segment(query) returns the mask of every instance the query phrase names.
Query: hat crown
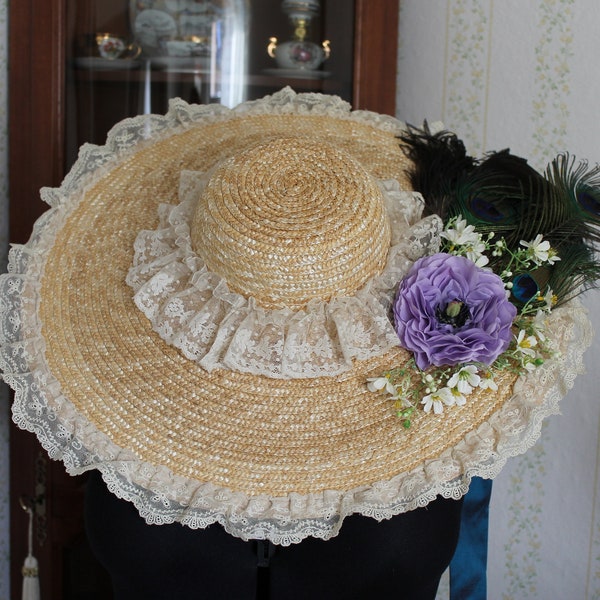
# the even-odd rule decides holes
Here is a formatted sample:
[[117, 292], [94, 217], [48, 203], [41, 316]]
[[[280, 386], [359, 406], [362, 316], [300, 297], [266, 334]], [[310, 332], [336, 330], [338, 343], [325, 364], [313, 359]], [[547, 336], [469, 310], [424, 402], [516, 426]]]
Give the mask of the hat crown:
[[390, 230], [382, 192], [375, 179], [349, 154], [327, 143], [311, 141], [304, 137], [275, 138], [244, 150], [221, 163], [212, 174], [198, 203], [191, 226], [192, 245], [209, 269], [223, 277], [233, 291], [255, 299], [263, 307], [300, 309], [313, 299], [328, 300], [334, 297], [351, 295], [384, 268], [390, 244]]

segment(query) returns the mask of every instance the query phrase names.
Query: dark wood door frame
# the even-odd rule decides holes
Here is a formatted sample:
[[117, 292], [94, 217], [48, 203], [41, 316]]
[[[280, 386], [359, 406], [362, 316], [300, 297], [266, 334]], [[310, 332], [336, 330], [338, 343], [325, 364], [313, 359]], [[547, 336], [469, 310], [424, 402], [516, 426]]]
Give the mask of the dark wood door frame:
[[384, 114], [395, 116], [399, 7], [399, 0], [355, 0], [355, 40], [352, 108], [370, 110]]
[[[23, 244], [28, 238], [34, 221], [46, 208], [39, 196], [39, 187], [59, 185], [63, 175], [64, 46], [65, 0], [9, 0], [9, 187], [10, 241]], [[27, 535], [28, 517], [19, 504], [20, 495], [35, 497], [41, 490], [41, 485], [51, 490], [53, 470], [49, 466], [49, 459], [31, 434], [22, 431], [11, 425], [10, 436], [11, 598], [20, 599], [21, 579], [20, 568], [27, 553]], [[52, 533], [44, 530], [49, 522], [46, 517], [53, 508], [46, 497], [43, 504], [37, 504], [36, 529], [34, 552], [43, 567], [41, 574], [42, 590], [49, 590], [47, 566], [52, 569], [58, 568], [51, 543]]]

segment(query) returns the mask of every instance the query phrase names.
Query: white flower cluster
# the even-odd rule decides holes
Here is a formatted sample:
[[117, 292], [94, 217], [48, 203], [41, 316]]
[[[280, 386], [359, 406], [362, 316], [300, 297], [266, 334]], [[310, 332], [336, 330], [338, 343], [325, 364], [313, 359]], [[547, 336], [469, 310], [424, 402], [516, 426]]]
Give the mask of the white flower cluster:
[[[412, 359], [406, 368], [395, 368], [380, 376], [367, 379], [367, 388], [372, 392], [384, 392], [394, 401], [397, 413], [407, 428], [411, 425], [410, 417], [419, 405], [427, 413], [442, 414], [445, 407], [460, 406], [466, 404], [468, 396], [478, 389], [496, 392], [499, 388], [494, 378], [494, 373], [508, 370], [516, 374], [531, 372], [542, 364], [552, 351], [544, 333], [544, 321], [556, 300], [549, 288], [544, 295], [538, 294], [522, 306], [514, 323], [515, 334], [509, 347], [492, 365], [469, 363], [454, 366], [430, 368], [426, 371], [419, 370]], [[490, 261], [488, 254], [495, 258], [508, 255], [502, 273], [497, 273], [504, 282], [508, 298], [513, 292], [513, 279], [516, 273], [527, 273], [542, 265], [552, 265], [559, 259], [549, 242], [538, 234], [533, 241], [519, 241], [522, 249], [510, 250], [503, 239], [492, 241], [494, 234], [482, 235], [461, 216], [449, 221], [442, 236], [446, 241], [444, 252], [467, 257], [479, 267], [486, 267]]]
[[[479, 267], [486, 267], [490, 261], [487, 253], [494, 257], [499, 257], [508, 252], [509, 258], [507, 265], [502, 272], [498, 274], [505, 283], [508, 298], [513, 292], [513, 278], [517, 272], [526, 272], [544, 265], [552, 266], [560, 259], [548, 240], [544, 240], [540, 233], [531, 241], [521, 240], [519, 245], [523, 248], [511, 252], [503, 238], [493, 242], [494, 233], [490, 232], [485, 236], [477, 231], [474, 225], [469, 225], [463, 217], [459, 216], [450, 220], [441, 235], [447, 241], [445, 251], [451, 254], [465, 256], [471, 260]], [[548, 298], [552, 298], [551, 291]]]
[[547, 339], [543, 332], [544, 311], [540, 310], [534, 318], [522, 319], [520, 323], [523, 327], [518, 329], [509, 348], [490, 366], [479, 363], [471, 363], [448, 367], [439, 367], [422, 371], [417, 368], [413, 361], [405, 368], [393, 369], [381, 376], [367, 378], [367, 389], [372, 392], [385, 392], [394, 401], [398, 416], [403, 419], [405, 427], [410, 427], [410, 417], [419, 404], [426, 413], [442, 414], [445, 407], [460, 406], [466, 404], [467, 398], [475, 389], [498, 391], [498, 386], [494, 378], [495, 372], [509, 370], [517, 374], [529, 373], [540, 366], [551, 352]]
[[[496, 390], [498, 389], [490, 369], [472, 364], [462, 365], [457, 371], [449, 369], [439, 369], [428, 372], [421, 372], [421, 382], [416, 382], [416, 387], [425, 394], [419, 401], [426, 413], [432, 412], [439, 414], [443, 413], [444, 407], [459, 406], [466, 404], [466, 396], [470, 395], [476, 388]], [[415, 408], [412, 398], [415, 383], [403, 377], [398, 385], [391, 382], [395, 372], [391, 372], [381, 377], [369, 378], [367, 386], [370, 391], [379, 391], [384, 389], [398, 405], [399, 414]], [[402, 416], [410, 416], [408, 412]]]
[[544, 321], [546, 316], [550, 311], [550, 307], [547, 303], [545, 309], [539, 309], [534, 317], [523, 320], [518, 323], [522, 326], [514, 337], [514, 341], [507, 352], [507, 355], [520, 365], [521, 369], [525, 372], [530, 372], [534, 370], [544, 362], [544, 359], [553, 353], [550, 342], [547, 338], [544, 332]]
[[440, 235], [449, 242], [448, 253], [452, 254], [465, 256], [475, 263], [479, 267], [485, 267], [489, 262], [489, 258], [484, 254], [489, 248], [489, 241], [494, 236], [491, 232], [485, 241], [482, 234], [478, 233], [473, 225], [468, 225], [466, 220], [459, 216], [456, 220], [451, 220], [446, 228]]

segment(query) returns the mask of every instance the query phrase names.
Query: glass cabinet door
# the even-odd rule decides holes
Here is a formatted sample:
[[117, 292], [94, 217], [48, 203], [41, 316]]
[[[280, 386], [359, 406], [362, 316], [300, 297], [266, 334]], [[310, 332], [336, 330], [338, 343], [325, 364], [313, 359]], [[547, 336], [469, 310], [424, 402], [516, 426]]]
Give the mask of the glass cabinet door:
[[290, 84], [297, 92], [312, 91], [336, 94], [352, 102], [355, 22], [355, 0], [69, 0], [67, 4], [66, 95], [66, 156], [68, 165], [76, 158], [77, 148], [84, 142], [103, 143], [111, 126], [123, 118], [139, 114], [167, 112], [169, 98], [180, 97], [189, 102], [204, 103], [219, 103], [232, 107], [245, 100], [259, 98]]

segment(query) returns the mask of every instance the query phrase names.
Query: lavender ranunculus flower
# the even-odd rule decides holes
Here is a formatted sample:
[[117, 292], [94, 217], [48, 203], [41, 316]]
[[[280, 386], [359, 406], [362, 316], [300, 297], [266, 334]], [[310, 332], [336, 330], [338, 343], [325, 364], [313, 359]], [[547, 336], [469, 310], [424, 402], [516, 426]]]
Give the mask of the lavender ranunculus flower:
[[517, 312], [515, 306], [507, 300], [503, 282], [498, 275], [489, 270], [483, 270], [465, 257], [440, 253], [417, 260], [401, 283], [393, 307], [396, 330], [403, 346], [413, 352], [417, 366], [423, 370], [430, 366], [454, 365], [466, 362], [480, 362], [490, 365], [508, 347], [512, 337], [511, 326]]

